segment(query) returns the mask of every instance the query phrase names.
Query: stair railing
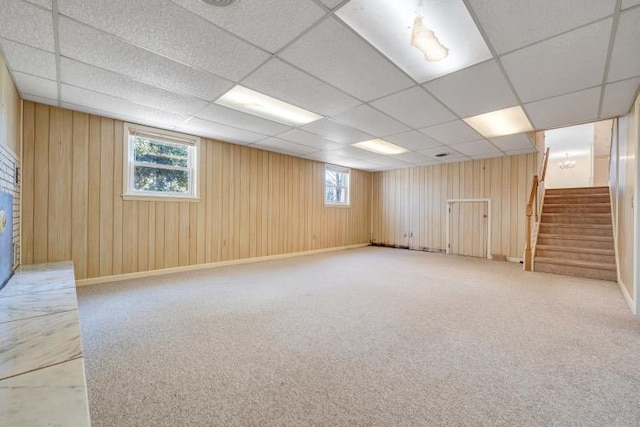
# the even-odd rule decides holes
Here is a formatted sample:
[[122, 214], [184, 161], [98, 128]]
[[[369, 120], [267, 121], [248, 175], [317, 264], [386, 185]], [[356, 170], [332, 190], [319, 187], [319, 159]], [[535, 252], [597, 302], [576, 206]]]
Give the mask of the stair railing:
[[[540, 216], [542, 208], [542, 204], [544, 197], [544, 183], [548, 162], [550, 150], [548, 146], [543, 156], [542, 169], [539, 175], [534, 175], [530, 195], [526, 209], [526, 223], [525, 250], [523, 260], [525, 271], [532, 271], [533, 263], [532, 237], [534, 233], [537, 237], [537, 227], [539, 227]], [[535, 218], [535, 224], [536, 228], [535, 233], [532, 232], [533, 226], [533, 222], [532, 218]]]

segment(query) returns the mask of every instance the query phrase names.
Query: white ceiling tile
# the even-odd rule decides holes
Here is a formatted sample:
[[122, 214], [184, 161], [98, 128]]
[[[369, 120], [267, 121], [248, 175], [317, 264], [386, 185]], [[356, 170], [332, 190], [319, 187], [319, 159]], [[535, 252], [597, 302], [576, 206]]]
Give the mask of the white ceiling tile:
[[534, 147], [530, 147], [530, 148], [519, 149], [515, 150], [510, 150], [505, 152], [508, 156], [524, 154], [531, 153], [533, 153], [537, 151]]
[[6, 38], [48, 51], [53, 52], [55, 47], [54, 38], [52, 12], [19, 0], [0, 0], [0, 37]]
[[398, 120], [414, 128], [425, 127], [453, 120], [457, 118], [439, 102], [421, 88], [419, 87], [414, 87], [407, 90], [382, 98], [371, 103], [375, 107]]
[[55, 99], [51, 99], [30, 94], [23, 94], [23, 99], [27, 101], [31, 101], [36, 102], [47, 105], [58, 106], [58, 101]]
[[229, 7], [213, 7], [199, 0], [171, 0], [174, 2], [215, 24], [268, 51], [274, 53], [291, 41], [324, 15], [325, 11], [311, 0], [242, 0]]
[[196, 15], [173, 3], [163, 0], [130, 1], [126, 0], [58, 0], [60, 13], [107, 32], [114, 34], [139, 45], [169, 57], [235, 81], [245, 76], [268, 58], [267, 53], [229, 34]]
[[193, 68], [128, 43], [116, 37], [94, 29], [65, 18], [61, 17], [59, 23], [59, 32], [61, 55], [118, 73], [154, 86], [206, 100], [211, 101], [217, 98], [232, 87], [233, 83], [207, 72]]
[[323, 151], [329, 156], [337, 158], [355, 160], [371, 159], [379, 156], [378, 154], [352, 146], [345, 146], [335, 149]]
[[598, 108], [600, 97], [600, 87], [596, 87], [578, 92], [554, 98], [539, 101], [523, 105], [528, 114], [536, 130], [541, 130], [593, 121], [598, 119]]
[[452, 148], [461, 153], [469, 156], [485, 154], [492, 154], [501, 155], [501, 152], [492, 144], [486, 140], [478, 140], [476, 141], [472, 141], [459, 144], [451, 145], [451, 149]]
[[188, 116], [184, 115], [135, 104], [129, 101], [122, 99], [63, 84], [61, 88], [61, 101], [65, 103], [80, 107], [87, 107], [93, 112], [101, 112], [102, 115], [109, 117], [116, 117], [125, 116], [135, 118], [139, 123], [146, 124], [150, 123], [154, 125], [161, 123], [168, 127], [173, 127], [178, 125], [186, 120]]
[[251, 147], [259, 148], [270, 151], [274, 151], [286, 154], [297, 155], [308, 154], [317, 150], [307, 146], [302, 145], [276, 138], [272, 137], [263, 140], [255, 144], [252, 144]]
[[274, 57], [243, 81], [242, 85], [275, 98], [322, 115], [334, 115], [360, 104], [358, 100], [290, 65]]
[[640, 5], [640, 0], [622, 0], [621, 9], [624, 9], [622, 10], [638, 5]]
[[414, 82], [365, 42], [334, 18], [329, 18], [294, 42], [291, 46], [287, 47], [279, 56], [319, 78], [364, 101], [369, 101], [412, 86]]
[[195, 135], [218, 140], [228, 142], [244, 145], [256, 142], [265, 139], [264, 135], [225, 125], [197, 118], [191, 118], [182, 124], [176, 129], [191, 133]]
[[14, 71], [18, 71], [53, 80], [57, 80], [55, 57], [53, 53], [38, 49], [22, 44], [13, 42], [6, 39], [0, 39], [0, 44], [5, 55], [8, 66]]
[[349, 144], [364, 141], [372, 138], [372, 136], [370, 135], [350, 127], [325, 118], [310, 123], [300, 128], [304, 130], [324, 137], [330, 140], [343, 144]]
[[495, 61], [491, 60], [440, 78], [427, 83], [424, 86], [453, 111], [461, 117], [468, 117], [509, 107], [518, 104], [517, 99], [499, 67]]
[[410, 129], [408, 127], [391, 118], [376, 110], [368, 105], [363, 104], [333, 117], [336, 120], [352, 127], [376, 136], [382, 136], [399, 133]]
[[58, 95], [57, 86], [57, 82], [39, 77], [19, 72], [14, 72], [13, 75], [17, 89], [23, 94], [31, 94], [50, 99], [57, 99]]
[[423, 164], [428, 163], [434, 161], [428, 157], [423, 154], [413, 151], [409, 151], [409, 152], [393, 155], [393, 157], [397, 158], [405, 162], [416, 164]]
[[395, 157], [384, 156], [380, 156], [366, 161], [374, 165], [378, 165], [382, 166], [396, 169], [407, 168], [413, 166], [412, 164]]
[[315, 134], [298, 129], [293, 129], [284, 133], [277, 135], [279, 139], [283, 139], [294, 142], [321, 150], [326, 150], [340, 147], [340, 144], [324, 138]]
[[420, 131], [435, 140], [448, 145], [458, 143], [482, 139], [482, 136], [461, 120], [457, 120], [449, 123], [442, 124], [427, 128], [420, 129]]
[[46, 9], [51, 10], [52, 8], [52, 0], [24, 0], [27, 1], [27, 2]]
[[181, 113], [188, 115], [192, 115], [201, 110], [207, 105], [206, 101], [168, 91], [132, 80], [125, 76], [77, 62], [66, 58], [61, 58], [61, 82], [116, 97], [125, 99], [137, 104], [144, 105], [154, 108]]
[[607, 81], [610, 82], [624, 79], [640, 75], [640, 55], [638, 55], [638, 40], [640, 40], [640, 8], [638, 8], [621, 13], [610, 63], [610, 67]]
[[506, 152], [509, 151], [526, 149], [535, 148], [535, 147], [525, 132], [520, 134], [516, 134], [494, 138], [491, 139], [491, 142], [501, 150]]
[[260, 133], [266, 135], [275, 135], [291, 129], [289, 126], [278, 123], [228, 108], [214, 104], [210, 104], [203, 110], [196, 114], [197, 117], [218, 123], [245, 129], [252, 132]]
[[609, 118], [623, 115], [628, 113], [635, 98], [637, 93], [638, 87], [640, 83], [640, 78], [636, 78], [632, 79], [626, 80], [620, 82], [612, 83], [606, 85], [604, 95], [601, 114], [600, 118]]
[[469, 155], [470, 159], [475, 160], [489, 159], [492, 158], [501, 157], [505, 154], [499, 151], [497, 151], [492, 153], [477, 154], [473, 155]]
[[[449, 147], [442, 147], [438, 148], [435, 148], [424, 150], [418, 152], [430, 158], [439, 161], [437, 162], [447, 163], [463, 161], [469, 158], [465, 155], [460, 153]], [[437, 154], [447, 154], [444, 156], [438, 157]]]
[[597, 85], [602, 81], [608, 46], [612, 19], [607, 19], [537, 44], [502, 57], [502, 62], [523, 103], [563, 94]]
[[439, 146], [442, 144], [428, 137], [420, 132], [414, 130], [411, 131], [389, 136], [385, 137], [386, 140], [400, 146], [408, 149], [417, 151]]
[[319, 0], [324, 4], [328, 7], [328, 8], [333, 9], [344, 1], [346, 0]]
[[468, 2], [478, 19], [495, 50], [500, 54], [522, 47], [586, 24], [614, 13], [616, 0], [511, 0], [507, 1], [497, 0], [469, 0]]

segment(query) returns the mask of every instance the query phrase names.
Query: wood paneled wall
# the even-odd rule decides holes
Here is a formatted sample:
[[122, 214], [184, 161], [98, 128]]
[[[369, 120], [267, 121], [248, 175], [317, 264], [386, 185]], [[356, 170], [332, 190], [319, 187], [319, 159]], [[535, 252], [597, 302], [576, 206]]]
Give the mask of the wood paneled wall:
[[200, 149], [200, 201], [196, 203], [182, 202], [126, 201], [121, 198], [123, 174], [123, 122], [115, 120], [24, 101], [23, 213], [23, 241], [22, 264], [73, 259], [78, 279], [90, 278], [159, 269], [344, 246], [369, 242], [371, 226], [371, 173], [351, 170], [351, 207], [325, 207], [324, 202], [324, 164], [247, 147], [204, 139]]
[[491, 199], [492, 208], [491, 225], [491, 253], [521, 259], [524, 247], [525, 209], [533, 177], [537, 169], [537, 153], [490, 159], [419, 167], [375, 173], [373, 177], [373, 243], [394, 246], [410, 247], [416, 249], [445, 252], [446, 248], [447, 199]]
[[1, 54], [0, 56], [0, 144], [12, 152], [13, 157], [19, 158], [20, 154], [20, 131], [21, 109], [21, 101]]

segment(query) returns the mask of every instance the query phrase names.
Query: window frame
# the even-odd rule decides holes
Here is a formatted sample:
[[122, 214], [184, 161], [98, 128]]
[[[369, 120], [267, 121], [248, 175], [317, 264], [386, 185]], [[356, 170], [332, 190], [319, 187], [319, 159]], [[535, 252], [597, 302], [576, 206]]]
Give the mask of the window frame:
[[[201, 138], [194, 136], [136, 124], [124, 123], [123, 180], [123, 192], [122, 196], [124, 200], [134, 200], [138, 199], [149, 200], [195, 202], [199, 201], [199, 180], [200, 176], [199, 165], [199, 150]], [[133, 138], [136, 135], [142, 135], [166, 144], [183, 145], [188, 148], [187, 167], [173, 166], [150, 163], [135, 162]], [[172, 170], [186, 170], [188, 174], [188, 181], [189, 193], [184, 193], [153, 191], [141, 191], [135, 189], [135, 166]]]
[[[350, 198], [351, 176], [351, 169], [349, 168], [339, 166], [330, 164], [325, 164], [323, 177], [324, 181], [324, 202], [325, 206], [336, 207], [350, 207], [351, 197]], [[346, 175], [346, 186], [340, 188], [346, 188], [346, 202], [335, 202], [327, 200], [327, 172], [328, 170], [344, 174]]]

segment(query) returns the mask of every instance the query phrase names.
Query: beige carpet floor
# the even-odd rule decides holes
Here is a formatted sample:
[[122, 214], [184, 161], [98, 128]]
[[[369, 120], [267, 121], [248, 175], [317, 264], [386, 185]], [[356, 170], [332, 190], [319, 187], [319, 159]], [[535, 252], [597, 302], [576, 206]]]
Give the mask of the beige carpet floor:
[[367, 248], [81, 288], [78, 292], [92, 422], [96, 426], [392, 426], [445, 425], [528, 426], [571, 425], [622, 426], [640, 425], [640, 321], [632, 316], [615, 283], [536, 273], [524, 273], [518, 264], [395, 249]]

